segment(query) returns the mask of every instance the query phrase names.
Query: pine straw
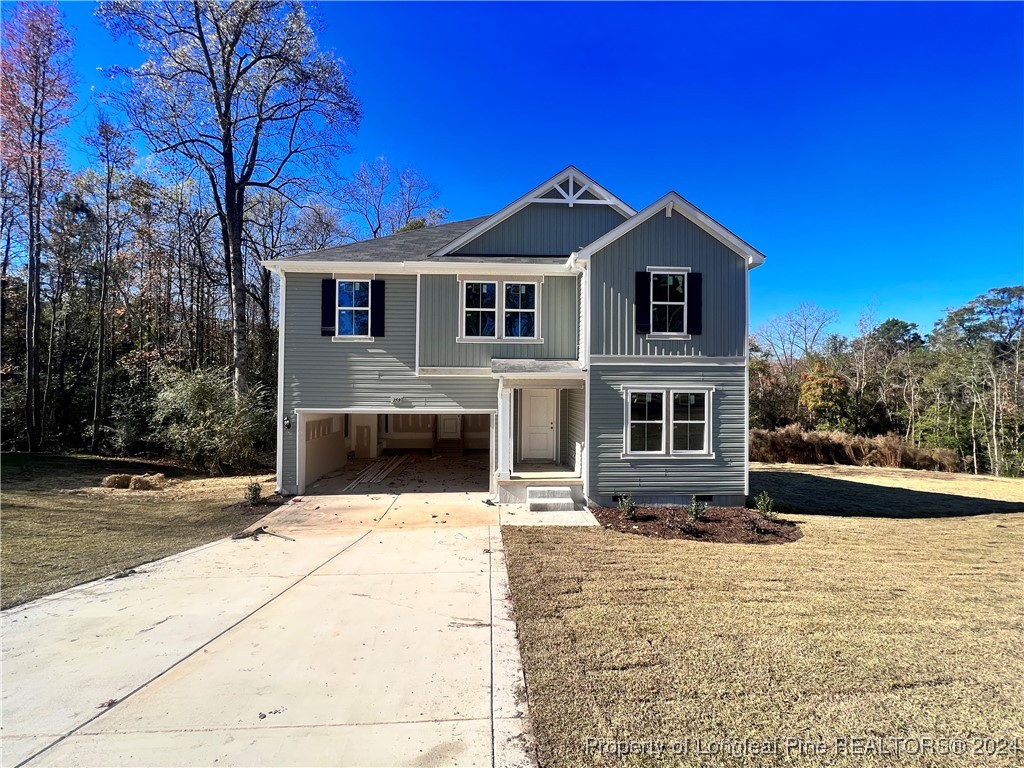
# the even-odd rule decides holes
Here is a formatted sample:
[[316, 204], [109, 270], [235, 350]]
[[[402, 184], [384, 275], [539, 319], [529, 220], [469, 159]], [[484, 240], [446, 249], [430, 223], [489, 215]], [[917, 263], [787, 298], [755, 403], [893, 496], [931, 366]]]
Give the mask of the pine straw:
[[[781, 547], [657, 540], [590, 528], [503, 528], [532, 718], [543, 766], [664, 765], [926, 766], [950, 761], [932, 754], [887, 756], [836, 755], [835, 738], [848, 736], [917, 737], [1019, 736], [1024, 749], [1024, 665], [1020, 650], [1024, 634], [1021, 557], [1024, 546], [1024, 515], [996, 514], [965, 518], [941, 517], [898, 520], [867, 517], [797, 516], [805, 535], [800, 541]], [[623, 759], [586, 754], [586, 737], [677, 742], [687, 738], [825, 741], [830, 750], [825, 756], [772, 755], [742, 759], [636, 755]], [[1019, 765], [1020, 757], [1004, 756], [955, 764]]]
[[[243, 501], [246, 485], [254, 479], [261, 480], [264, 493], [273, 492], [273, 479], [244, 477], [196, 478], [166, 465], [85, 457], [4, 454], [2, 461], [0, 572], [0, 601], [5, 608], [91, 580], [113, 574], [235, 533], [269, 510], [263, 509], [248, 513], [227, 506]], [[133, 473], [164, 472], [171, 478], [164, 488], [149, 491], [103, 488], [98, 485], [105, 475], [125, 471]]]

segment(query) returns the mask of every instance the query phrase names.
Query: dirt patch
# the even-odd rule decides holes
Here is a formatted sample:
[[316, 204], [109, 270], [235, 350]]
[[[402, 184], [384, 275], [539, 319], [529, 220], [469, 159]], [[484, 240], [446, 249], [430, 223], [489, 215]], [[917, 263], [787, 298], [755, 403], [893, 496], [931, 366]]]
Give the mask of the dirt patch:
[[604, 528], [621, 532], [665, 539], [681, 539], [716, 543], [783, 544], [798, 540], [804, 535], [796, 523], [786, 520], [765, 520], [757, 512], [739, 507], [710, 507], [701, 520], [692, 520], [687, 518], [685, 509], [678, 507], [639, 507], [631, 519], [617, 508], [591, 507], [591, 511]]

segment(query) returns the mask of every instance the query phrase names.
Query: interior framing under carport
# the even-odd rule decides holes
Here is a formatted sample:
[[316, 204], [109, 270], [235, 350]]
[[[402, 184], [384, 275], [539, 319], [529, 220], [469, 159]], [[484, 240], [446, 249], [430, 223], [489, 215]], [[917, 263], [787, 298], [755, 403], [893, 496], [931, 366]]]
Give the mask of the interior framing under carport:
[[309, 482], [314, 482], [317, 478], [307, 479], [307, 424], [313, 417], [342, 416], [356, 416], [413, 415], [432, 416], [455, 415], [467, 416], [474, 415], [488, 415], [489, 429], [488, 438], [489, 470], [488, 487], [491, 494], [496, 494], [496, 463], [495, 449], [496, 409], [472, 409], [438, 408], [424, 409], [394, 406], [381, 408], [295, 408], [296, 422], [296, 477], [297, 495], [303, 495]]

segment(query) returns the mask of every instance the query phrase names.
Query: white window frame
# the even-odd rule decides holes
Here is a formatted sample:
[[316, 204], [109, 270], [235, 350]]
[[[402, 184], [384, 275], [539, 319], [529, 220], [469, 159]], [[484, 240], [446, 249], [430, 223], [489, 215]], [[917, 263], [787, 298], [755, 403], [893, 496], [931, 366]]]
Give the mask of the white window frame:
[[[648, 457], [665, 455], [666, 435], [665, 429], [666, 413], [666, 391], [660, 388], [640, 387], [635, 387], [626, 390], [625, 403], [625, 415], [623, 439], [623, 452], [630, 456]], [[630, 437], [631, 427], [634, 423], [639, 424], [654, 424], [658, 421], [642, 420], [634, 421], [631, 416], [631, 399], [633, 394], [662, 394], [662, 411], [661, 424], [662, 428], [660, 449], [653, 451], [630, 451]]]
[[[670, 430], [669, 439], [671, 453], [676, 456], [707, 456], [710, 452], [710, 433], [711, 413], [710, 409], [713, 389], [702, 388], [674, 389], [670, 390], [669, 412], [667, 416], [667, 423]], [[674, 416], [674, 396], [679, 395], [691, 395], [700, 394], [705, 397], [703, 422], [689, 420], [676, 420]], [[703, 423], [704, 429], [704, 448], [700, 450], [683, 450], [675, 448], [674, 429], [676, 424], [697, 424]]]
[[[502, 285], [501, 281], [495, 280], [471, 279], [459, 280], [460, 300], [459, 325], [459, 340], [493, 342], [501, 338], [501, 329], [499, 322], [502, 318], [501, 308], [503, 303], [501, 297]], [[495, 317], [495, 336], [468, 336], [465, 332], [465, 321], [467, 312], [475, 312], [480, 314], [493, 312]], [[495, 308], [471, 308], [466, 306], [466, 289], [469, 284], [493, 284], [495, 288]]]
[[[714, 459], [717, 453], [712, 449], [713, 431], [713, 400], [715, 387], [710, 385], [681, 383], [673, 385], [660, 386], [638, 383], [621, 386], [624, 398], [623, 407], [623, 430], [621, 459]], [[629, 451], [629, 434], [631, 422], [630, 403], [632, 393], [652, 393], [658, 392], [663, 394], [662, 433], [662, 450], [655, 452]], [[675, 394], [705, 394], [705, 451], [674, 451], [672, 429], [674, 424], [673, 399]]]
[[[692, 269], [688, 267], [650, 266], [646, 269], [650, 273], [649, 300], [649, 308], [651, 327], [650, 336], [672, 339], [687, 340], [691, 338], [688, 327], [689, 279], [687, 278]], [[680, 275], [684, 275], [684, 292], [685, 298], [684, 302], [675, 302], [655, 301], [654, 294], [654, 280], [657, 275]], [[654, 327], [654, 310], [655, 304], [666, 306], [682, 306], [684, 310], [684, 332], [656, 331]]]
[[[332, 341], [372, 341], [374, 337], [372, 335], [372, 278], [364, 275], [353, 277], [335, 277], [335, 287], [334, 291], [335, 303], [334, 317], [335, 321], [335, 332]], [[344, 309], [367, 311], [367, 327], [368, 333], [364, 335], [341, 335], [339, 327], [339, 312]], [[340, 282], [357, 282], [366, 283], [368, 302], [366, 307], [344, 307], [339, 305], [339, 286]]]
[[[501, 299], [502, 309], [500, 333], [502, 338], [518, 342], [529, 341], [534, 342], [538, 339], [540, 316], [541, 283], [536, 280], [511, 280], [501, 281]], [[530, 309], [512, 308], [505, 306], [506, 286], [511, 285], [531, 285], [535, 287], [534, 300], [534, 308]], [[526, 313], [532, 313], [534, 317], [534, 334], [530, 336], [505, 336], [505, 324], [509, 312]]]
[[[458, 275], [459, 297], [458, 324], [456, 338], [456, 343], [523, 344], [544, 344], [544, 339], [541, 334], [543, 277], [505, 278], [497, 278], [492, 276]], [[491, 309], [481, 310], [466, 307], [466, 286], [470, 283], [491, 283], [496, 285], [495, 330], [496, 336], [465, 336], [465, 312], [470, 311], [492, 311]], [[505, 301], [505, 284], [529, 284], [535, 286], [535, 306], [533, 310], [524, 310], [512, 308], [506, 310]], [[504, 336], [505, 315], [506, 311], [517, 312], [533, 312], [535, 317], [533, 337]]]

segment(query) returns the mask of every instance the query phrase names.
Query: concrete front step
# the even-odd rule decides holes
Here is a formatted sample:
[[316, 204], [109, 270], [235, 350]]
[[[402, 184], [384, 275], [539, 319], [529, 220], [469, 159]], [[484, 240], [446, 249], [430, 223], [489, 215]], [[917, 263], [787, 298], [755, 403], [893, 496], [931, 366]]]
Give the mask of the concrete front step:
[[527, 491], [527, 502], [530, 512], [563, 511], [573, 511], [576, 507], [572, 497], [571, 487], [545, 486], [543, 487], [530, 487]]

